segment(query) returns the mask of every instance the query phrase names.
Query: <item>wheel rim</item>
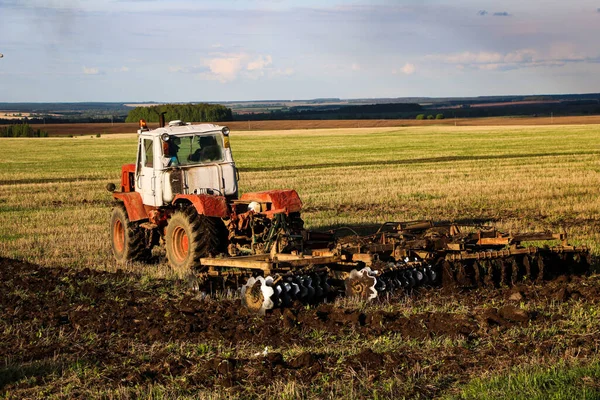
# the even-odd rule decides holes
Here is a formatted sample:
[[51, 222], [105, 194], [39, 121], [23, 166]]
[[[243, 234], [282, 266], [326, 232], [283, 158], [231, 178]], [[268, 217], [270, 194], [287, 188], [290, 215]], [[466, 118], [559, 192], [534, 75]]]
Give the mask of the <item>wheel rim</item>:
[[189, 239], [187, 234], [184, 228], [180, 227], [176, 227], [173, 232], [173, 252], [175, 257], [175, 261], [179, 263], [185, 261], [188, 256], [189, 250]]
[[117, 219], [113, 227], [113, 239], [115, 250], [119, 253], [123, 253], [125, 246], [125, 233], [123, 225], [121, 220]]

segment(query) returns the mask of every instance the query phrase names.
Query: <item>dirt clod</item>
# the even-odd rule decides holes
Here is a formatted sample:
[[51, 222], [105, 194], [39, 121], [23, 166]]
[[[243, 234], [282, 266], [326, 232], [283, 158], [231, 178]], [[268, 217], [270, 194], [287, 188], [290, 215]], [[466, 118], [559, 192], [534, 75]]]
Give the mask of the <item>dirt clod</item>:
[[510, 321], [519, 322], [527, 322], [532, 319], [532, 313], [525, 310], [516, 306], [507, 305], [502, 307], [498, 310], [498, 314], [503, 318]]
[[514, 292], [510, 294], [509, 299], [510, 301], [519, 302], [523, 300], [524, 298], [524, 297], [521, 291], [514, 291]]

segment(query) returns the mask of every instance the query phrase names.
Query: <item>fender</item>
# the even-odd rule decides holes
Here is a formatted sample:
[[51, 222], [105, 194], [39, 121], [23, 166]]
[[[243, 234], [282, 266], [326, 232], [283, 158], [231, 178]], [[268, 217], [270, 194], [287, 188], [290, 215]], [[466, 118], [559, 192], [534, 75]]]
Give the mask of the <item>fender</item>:
[[121, 179], [121, 192], [132, 192], [135, 190], [134, 186], [135, 164], [126, 164], [122, 166]]
[[248, 201], [256, 201], [260, 203], [271, 203], [272, 205], [271, 209], [285, 209], [287, 213], [299, 212], [302, 208], [302, 203], [298, 194], [295, 190], [289, 189], [282, 190], [273, 190], [261, 192], [249, 193], [242, 194], [241, 200]]
[[141, 195], [137, 192], [117, 192], [113, 193], [113, 198], [123, 201], [130, 221], [137, 221], [145, 219], [148, 219], [148, 210], [155, 208], [156, 207], [148, 207], [144, 206]]
[[201, 194], [179, 194], [173, 199], [173, 204], [179, 204], [187, 202], [193, 204], [198, 214], [205, 215], [211, 217], [216, 217], [225, 218], [229, 216], [229, 210], [225, 196], [217, 196]]

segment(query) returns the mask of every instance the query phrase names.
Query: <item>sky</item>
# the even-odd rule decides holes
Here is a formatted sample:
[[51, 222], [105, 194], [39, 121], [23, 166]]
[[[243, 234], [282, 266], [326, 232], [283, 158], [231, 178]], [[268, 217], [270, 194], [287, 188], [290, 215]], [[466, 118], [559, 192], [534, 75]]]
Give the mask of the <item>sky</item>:
[[228, 101], [281, 99], [408, 97], [447, 97], [534, 94], [585, 93], [600, 92], [600, 0], [557, 1], [553, 0], [398, 0], [392, 1], [336, 0], [0, 0], [0, 87], [0, 102], [71, 102], [94, 101], [135, 102], [154, 101], [165, 102]]

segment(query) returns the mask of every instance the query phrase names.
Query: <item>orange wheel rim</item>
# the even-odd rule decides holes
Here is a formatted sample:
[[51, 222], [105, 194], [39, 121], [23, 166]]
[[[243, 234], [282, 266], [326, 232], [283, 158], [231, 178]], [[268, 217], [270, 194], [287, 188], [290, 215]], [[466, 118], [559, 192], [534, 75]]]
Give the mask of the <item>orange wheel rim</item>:
[[175, 257], [175, 261], [179, 263], [184, 261], [187, 257], [189, 252], [189, 239], [187, 234], [182, 227], [176, 227], [173, 232], [173, 252]]
[[125, 247], [125, 234], [123, 225], [120, 219], [119, 220], [118, 218], [113, 227], [113, 239], [115, 248], [119, 253], [123, 252], [123, 251]]

